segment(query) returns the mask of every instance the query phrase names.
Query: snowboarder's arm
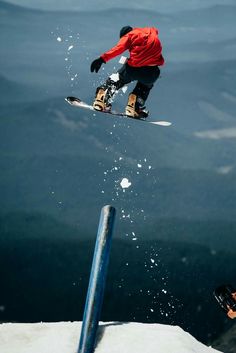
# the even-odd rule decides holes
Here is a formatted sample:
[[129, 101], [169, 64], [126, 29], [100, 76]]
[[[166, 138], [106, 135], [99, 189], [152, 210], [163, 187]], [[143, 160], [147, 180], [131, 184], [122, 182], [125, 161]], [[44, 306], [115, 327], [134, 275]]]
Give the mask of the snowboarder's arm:
[[128, 49], [129, 49], [130, 45], [129, 35], [124, 35], [119, 41], [116, 46], [115, 46], [106, 52], [101, 55], [101, 58], [106, 62], [121, 54]]

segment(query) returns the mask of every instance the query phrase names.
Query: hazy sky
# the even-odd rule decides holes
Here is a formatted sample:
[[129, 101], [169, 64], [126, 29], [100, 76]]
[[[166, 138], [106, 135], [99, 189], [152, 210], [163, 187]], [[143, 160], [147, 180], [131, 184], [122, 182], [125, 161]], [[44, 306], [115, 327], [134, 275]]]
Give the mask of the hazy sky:
[[197, 8], [210, 6], [218, 4], [235, 4], [235, 0], [145, 0], [145, 2], [142, 0], [131, 0], [127, 2], [126, 0], [83, 0], [9, 0], [11, 1], [5, 0], [7, 2], [12, 3], [23, 6], [27, 6], [33, 8], [53, 10], [74, 9], [85, 10], [90, 10], [94, 9], [96, 10], [109, 8], [114, 7], [121, 7], [153, 9], [160, 12], [179, 11], [186, 9], [193, 9]]

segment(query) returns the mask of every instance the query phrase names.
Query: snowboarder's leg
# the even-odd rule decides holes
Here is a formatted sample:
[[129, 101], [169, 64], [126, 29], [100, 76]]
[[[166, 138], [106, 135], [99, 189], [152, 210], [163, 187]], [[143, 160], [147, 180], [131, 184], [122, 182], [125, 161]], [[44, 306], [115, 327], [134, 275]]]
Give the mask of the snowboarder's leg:
[[132, 93], [130, 93], [125, 111], [126, 115], [137, 118], [140, 117], [145, 117], [145, 119], [148, 115], [148, 111], [145, 110], [145, 106], [144, 105], [146, 100], [147, 100], [149, 93], [153, 86], [153, 84], [144, 84], [140, 82], [138, 82], [135, 87]]
[[153, 86], [155, 82], [160, 76], [160, 70], [158, 66], [146, 66], [144, 67], [129, 67], [128, 70], [132, 81], [137, 81], [135, 88], [129, 96], [128, 101], [126, 108], [126, 114], [132, 117], [148, 117], [148, 111], [144, 111], [145, 108], [144, 105]]
[[118, 70], [120, 71], [115, 74], [112, 74], [106, 81], [106, 82], [97, 88], [96, 92], [96, 96], [93, 105], [94, 109], [98, 110], [102, 110], [111, 109], [111, 105], [114, 97], [118, 90], [123, 87], [126, 83], [130, 82], [130, 80], [122, 75], [122, 70]]

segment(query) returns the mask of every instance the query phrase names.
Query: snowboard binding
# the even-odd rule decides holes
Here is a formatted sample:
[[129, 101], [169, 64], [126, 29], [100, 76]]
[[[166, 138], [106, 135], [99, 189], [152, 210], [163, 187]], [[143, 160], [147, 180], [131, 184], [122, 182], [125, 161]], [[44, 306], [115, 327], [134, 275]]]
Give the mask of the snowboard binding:
[[98, 88], [95, 99], [93, 103], [93, 108], [96, 110], [103, 111], [111, 109], [111, 105], [108, 103], [107, 94], [107, 90], [105, 90], [102, 88]]
[[113, 99], [115, 95], [118, 91], [116, 86], [116, 82], [114, 81], [110, 78], [109, 77], [105, 84], [99, 87], [97, 87], [96, 92], [95, 98], [93, 104], [93, 108], [96, 110], [103, 111], [107, 111], [111, 110], [112, 106]]
[[129, 96], [126, 108], [125, 109], [125, 114], [129, 117], [137, 119], [145, 119], [147, 118], [149, 113], [145, 106], [143, 106], [144, 102], [142, 99], [135, 94], [134, 93], [130, 93]]

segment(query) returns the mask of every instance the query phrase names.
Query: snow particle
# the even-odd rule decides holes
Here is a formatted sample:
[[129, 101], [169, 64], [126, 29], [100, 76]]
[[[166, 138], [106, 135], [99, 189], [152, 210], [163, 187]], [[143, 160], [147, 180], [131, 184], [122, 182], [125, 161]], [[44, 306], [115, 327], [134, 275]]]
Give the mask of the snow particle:
[[120, 183], [121, 187], [124, 189], [129, 188], [130, 187], [132, 183], [126, 178], [123, 178], [121, 182]]
[[112, 81], [117, 82], [119, 79], [119, 74], [118, 73], [114, 73], [110, 75], [110, 77]]

